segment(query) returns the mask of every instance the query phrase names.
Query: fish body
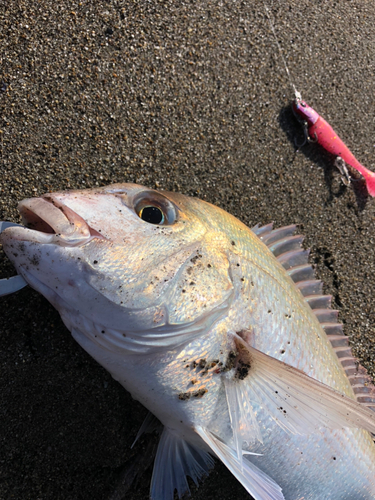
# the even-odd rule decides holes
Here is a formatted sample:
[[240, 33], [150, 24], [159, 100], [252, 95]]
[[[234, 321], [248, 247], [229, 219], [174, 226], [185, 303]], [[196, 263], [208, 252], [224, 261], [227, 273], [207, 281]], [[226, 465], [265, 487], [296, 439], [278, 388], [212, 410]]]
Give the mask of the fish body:
[[20, 275], [54, 305], [77, 342], [159, 420], [164, 426], [155, 462], [151, 491], [153, 500], [172, 500], [175, 488], [180, 496], [189, 489], [185, 475], [189, 475], [197, 482], [212, 466], [211, 454], [221, 459], [256, 500], [375, 499], [375, 447], [369, 431], [375, 431], [374, 394], [363, 369], [352, 371], [356, 365], [337, 322], [337, 313], [328, 308], [329, 298], [321, 294], [321, 283], [313, 279], [311, 267], [306, 264], [307, 252], [299, 248], [302, 238], [294, 235], [294, 226], [275, 230], [268, 226], [251, 230], [228, 213], [205, 202], [175, 193], [162, 193], [132, 184], [121, 184], [98, 189], [57, 193], [21, 202], [20, 211], [28, 228], [10, 227], [0, 237], [5, 251]]

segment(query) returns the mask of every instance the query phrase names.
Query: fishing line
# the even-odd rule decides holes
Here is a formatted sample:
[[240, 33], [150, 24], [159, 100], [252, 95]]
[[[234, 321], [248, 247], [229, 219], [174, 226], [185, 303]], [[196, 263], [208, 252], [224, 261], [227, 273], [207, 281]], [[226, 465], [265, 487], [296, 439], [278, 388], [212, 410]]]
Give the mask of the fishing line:
[[300, 145], [296, 144], [298, 149], [308, 142], [316, 142], [335, 157], [335, 165], [341, 173], [341, 177], [344, 184], [348, 185], [353, 179], [349, 173], [347, 166], [357, 171], [365, 181], [368, 192], [370, 196], [375, 197], [375, 173], [365, 167], [357, 160], [353, 154], [331, 126], [311, 107], [303, 100], [301, 94], [297, 90], [294, 84], [280, 45], [278, 41], [269, 10], [265, 2], [263, 3], [270, 27], [274, 37], [290, 83], [293, 89], [295, 97], [292, 103], [292, 109], [295, 116], [303, 127], [305, 138], [304, 142]]
[[264, 6], [265, 10], [269, 23], [271, 29], [281, 57], [288, 77], [290, 83], [294, 91], [295, 97], [298, 100], [302, 100], [302, 96], [301, 96], [300, 92], [298, 92], [292, 80], [290, 72], [287, 65], [280, 45], [278, 41], [274, 27], [272, 22], [270, 13], [268, 8], [264, 2]]

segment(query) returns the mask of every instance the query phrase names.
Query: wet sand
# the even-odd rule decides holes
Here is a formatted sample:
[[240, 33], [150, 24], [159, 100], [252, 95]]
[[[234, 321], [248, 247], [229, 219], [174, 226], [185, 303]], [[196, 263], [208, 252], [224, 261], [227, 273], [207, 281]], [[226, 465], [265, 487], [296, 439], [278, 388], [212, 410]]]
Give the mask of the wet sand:
[[[303, 139], [289, 107], [293, 94], [261, 2], [229, 2], [210, 1], [187, 2], [41, 1], [4, 2], [0, 10], [0, 132], [1, 174], [0, 220], [20, 221], [16, 209], [18, 200], [52, 191], [100, 186], [116, 182], [133, 182], [202, 198], [229, 211], [250, 226], [274, 221], [276, 226], [298, 223], [319, 276], [326, 284], [325, 291], [332, 295], [354, 352], [371, 374], [375, 376], [374, 247], [375, 201], [367, 196], [362, 181], [346, 189], [329, 156], [312, 143], [297, 152], [293, 138]], [[146, 411], [76, 344], [51, 306], [33, 290], [27, 288], [0, 301], [0, 421], [0, 499], [39, 500], [109, 499], [125, 465], [148, 443], [145, 438], [136, 449], [129, 450]], [[335, 3], [303, 0], [274, 2], [272, 12], [278, 39], [282, 47], [295, 84], [307, 101], [330, 122], [363, 164], [374, 170], [374, 101], [375, 5], [361, 0]], [[245, 491], [224, 467], [218, 464], [207, 480], [193, 490], [193, 500], [247, 498]], [[147, 498], [151, 473], [149, 469], [126, 498], [143, 500]], [[13, 274], [12, 265], [0, 253], [0, 278]]]

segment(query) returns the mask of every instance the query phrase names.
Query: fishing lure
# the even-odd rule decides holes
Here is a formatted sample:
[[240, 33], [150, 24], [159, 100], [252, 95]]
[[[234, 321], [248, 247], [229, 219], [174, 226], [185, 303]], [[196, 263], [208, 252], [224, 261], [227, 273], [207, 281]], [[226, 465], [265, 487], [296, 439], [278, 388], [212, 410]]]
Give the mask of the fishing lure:
[[294, 91], [295, 98], [292, 103], [292, 109], [294, 114], [300, 123], [302, 123], [305, 135], [305, 141], [298, 147], [302, 147], [306, 142], [319, 144], [327, 151], [336, 157], [335, 165], [340, 171], [344, 179], [345, 184], [349, 184], [352, 179], [348, 172], [347, 165], [358, 171], [364, 177], [368, 193], [375, 198], [375, 173], [366, 168], [360, 163], [334, 130], [316, 111], [303, 100], [301, 94], [294, 85], [287, 65], [277, 38], [268, 8], [264, 5], [267, 17], [277, 45], [288, 77], [291, 85]]
[[292, 104], [292, 109], [295, 116], [303, 125], [305, 136], [305, 142], [315, 142], [321, 145], [325, 150], [334, 155], [337, 159], [336, 165], [345, 176], [350, 180], [346, 167], [348, 165], [359, 172], [365, 179], [367, 189], [369, 194], [373, 197], [375, 196], [375, 173], [369, 170], [360, 163], [334, 130], [321, 116], [298, 95], [294, 100]]

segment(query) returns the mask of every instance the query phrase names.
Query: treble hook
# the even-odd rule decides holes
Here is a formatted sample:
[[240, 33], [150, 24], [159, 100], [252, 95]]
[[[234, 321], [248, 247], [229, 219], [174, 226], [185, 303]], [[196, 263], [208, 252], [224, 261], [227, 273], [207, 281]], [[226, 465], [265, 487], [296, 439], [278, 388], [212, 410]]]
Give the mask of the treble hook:
[[337, 169], [338, 169], [341, 175], [341, 180], [345, 186], [349, 186], [352, 180], [353, 180], [349, 173], [348, 168], [347, 170], [346, 162], [339, 156], [335, 158], [334, 165]]
[[294, 143], [297, 149], [299, 149], [305, 146], [306, 142], [308, 142], [307, 124], [307, 122], [305, 122], [301, 125], [303, 125], [304, 138], [302, 142], [303, 143], [298, 143], [298, 141], [296, 137], [294, 139]]
[[315, 144], [313, 143], [318, 142], [318, 137], [314, 131], [314, 138], [312, 138], [309, 134], [309, 125], [308, 123], [304, 121], [305, 122], [299, 122], [302, 124], [304, 137], [303, 141], [300, 145], [299, 143], [298, 145], [297, 138], [294, 139], [294, 145], [295, 145], [297, 149], [303, 148], [307, 142], [310, 144]]

